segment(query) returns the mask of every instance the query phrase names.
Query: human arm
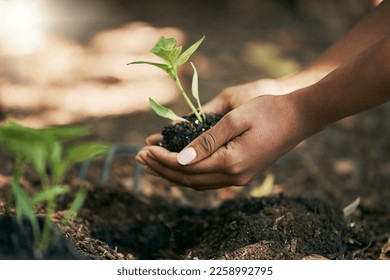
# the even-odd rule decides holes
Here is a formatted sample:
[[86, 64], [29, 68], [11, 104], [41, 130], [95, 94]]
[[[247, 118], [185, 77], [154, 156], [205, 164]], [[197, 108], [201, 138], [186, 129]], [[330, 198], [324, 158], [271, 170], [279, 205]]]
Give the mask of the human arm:
[[[158, 146], [148, 145], [135, 157], [139, 162], [147, 166], [152, 173], [162, 176], [173, 182], [200, 190], [233, 185], [245, 185], [262, 173], [275, 161], [302, 141], [336, 121], [345, 117], [382, 104], [390, 99], [390, 43], [390, 39], [383, 39], [344, 65], [339, 67], [317, 83], [284, 95], [265, 95], [257, 97], [231, 111], [218, 123], [211, 129], [200, 136], [191, 143], [179, 154], [170, 152]], [[182, 164], [177, 161], [178, 157]]]
[[212, 100], [203, 107], [208, 112], [227, 112], [239, 106], [253, 98], [262, 94], [271, 94], [276, 95], [289, 93], [317, 82], [339, 66], [346, 63], [352, 59], [358, 54], [375, 44], [384, 38], [390, 36], [390, 0], [383, 2], [364, 18], [350, 31], [339, 39], [317, 58], [297, 72], [287, 76], [276, 79], [262, 79], [241, 85], [234, 86], [226, 88]]
[[289, 76], [280, 78], [279, 82], [290, 92], [299, 88], [307, 86], [318, 81], [324, 77], [339, 66], [348, 62], [357, 55], [385, 38], [390, 36], [390, 1], [386, 0], [381, 3], [353, 27], [349, 32], [342, 36], [337, 40], [317, 58], [298, 72]]

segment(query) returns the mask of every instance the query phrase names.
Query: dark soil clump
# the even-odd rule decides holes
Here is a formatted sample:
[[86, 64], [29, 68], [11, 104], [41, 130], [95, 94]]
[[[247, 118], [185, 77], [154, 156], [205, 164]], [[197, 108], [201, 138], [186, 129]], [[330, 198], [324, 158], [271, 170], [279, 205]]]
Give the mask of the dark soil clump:
[[199, 122], [199, 121], [194, 114], [186, 116], [182, 116], [190, 122], [182, 122], [174, 124], [169, 125], [164, 128], [162, 132], [163, 138], [161, 146], [167, 149], [172, 152], [179, 152], [191, 142], [200, 135], [204, 132], [208, 130], [218, 122], [223, 116], [222, 114], [206, 114], [206, 120], [203, 122]]
[[209, 259], [298, 259], [315, 253], [329, 258], [344, 254], [343, 236], [345, 229], [345, 225], [342, 211], [331, 207], [318, 200], [313, 199], [291, 198], [281, 196], [268, 198], [232, 201], [223, 204], [209, 219], [209, 226], [200, 243], [188, 252], [190, 258]]

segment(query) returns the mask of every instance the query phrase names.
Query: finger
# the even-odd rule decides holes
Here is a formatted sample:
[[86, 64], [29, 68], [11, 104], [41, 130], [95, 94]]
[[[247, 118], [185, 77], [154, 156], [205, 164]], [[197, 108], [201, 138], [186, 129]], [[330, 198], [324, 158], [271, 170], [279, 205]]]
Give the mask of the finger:
[[209, 130], [205, 132], [198, 137], [194, 140], [181, 151], [177, 156], [177, 160], [180, 164], [185, 165], [192, 164], [200, 161], [208, 157], [212, 154], [218, 149], [222, 146], [226, 144], [231, 140], [244, 132], [249, 128], [246, 123], [241, 120], [240, 116], [236, 117], [233, 111], [224, 116], [218, 123]]
[[153, 134], [149, 136], [146, 139], [146, 143], [149, 145], [159, 145], [162, 141], [162, 135], [160, 134]]
[[135, 160], [139, 163], [145, 166], [147, 164], [143, 157], [141, 152], [140, 152], [135, 156]]
[[[171, 164], [177, 160], [175, 160], [178, 153], [172, 152], [160, 146], [149, 145], [151, 146], [146, 146], [141, 149], [136, 156], [136, 160], [138, 157], [141, 161], [145, 162], [147, 158], [147, 156], [152, 156], [153, 158], [158, 157], [161, 161], [165, 161]], [[177, 167], [179, 164], [176, 162]]]
[[149, 170], [153, 170], [153, 175], [158, 174], [168, 180], [178, 185], [183, 186], [190, 187], [197, 190], [203, 190], [220, 188], [224, 187], [231, 186], [235, 179], [231, 176], [223, 173], [215, 172], [216, 173], [197, 174], [183, 174], [183, 172], [167, 167], [161, 164], [149, 153], [146, 158], [147, 165], [149, 168]]
[[203, 110], [207, 113], [217, 113], [224, 114], [228, 112], [230, 110], [228, 100], [223, 95], [219, 95], [213, 99], [202, 106]]
[[162, 165], [166, 166], [168, 168], [175, 169], [179, 171], [182, 171], [182, 166], [176, 161], [177, 153], [171, 152], [168, 150], [162, 147], [158, 146], [145, 146], [138, 152], [135, 158], [138, 162], [145, 166], [149, 166], [148, 165], [149, 158], [151, 158], [158, 161]]
[[147, 166], [148, 167], [145, 167], [144, 171], [146, 171], [144, 172], [154, 176], [161, 176], [151, 168]]
[[[253, 172], [247, 172], [249, 167], [255, 165], [249, 160], [242, 160], [240, 155], [248, 146], [246, 132], [230, 141], [226, 146], [223, 146], [209, 157], [199, 162], [189, 165], [183, 166], [176, 161], [176, 157], [177, 153], [170, 152], [163, 148], [155, 146], [146, 147], [140, 153], [144, 159], [145, 164], [152, 169], [156, 173], [172, 182], [182, 185], [189, 186], [197, 190], [233, 186], [246, 185], [252, 178]], [[263, 171], [257, 170], [261, 173]]]
[[156, 161], [161, 165], [165, 167], [182, 173], [183, 174], [199, 174], [206, 173], [223, 172], [226, 164], [229, 162], [229, 158], [236, 158], [231, 154], [235, 151], [223, 146], [206, 159], [190, 165], [184, 165], [180, 164], [177, 160], [177, 153], [170, 152], [163, 148], [156, 146], [150, 146], [142, 152], [139, 153], [142, 157], [145, 164], [148, 156], [152, 158]]

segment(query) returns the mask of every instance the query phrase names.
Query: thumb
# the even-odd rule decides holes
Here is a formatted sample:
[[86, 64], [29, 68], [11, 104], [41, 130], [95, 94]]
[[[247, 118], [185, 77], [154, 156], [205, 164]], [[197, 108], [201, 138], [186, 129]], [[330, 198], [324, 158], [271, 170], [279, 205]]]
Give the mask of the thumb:
[[186, 165], [194, 163], [202, 160], [206, 158], [215, 152], [219, 148], [227, 143], [232, 139], [243, 132], [243, 128], [236, 124], [233, 117], [231, 113], [228, 113], [214, 126], [209, 130], [205, 132], [199, 136], [195, 139], [177, 155], [177, 161], [182, 165]]

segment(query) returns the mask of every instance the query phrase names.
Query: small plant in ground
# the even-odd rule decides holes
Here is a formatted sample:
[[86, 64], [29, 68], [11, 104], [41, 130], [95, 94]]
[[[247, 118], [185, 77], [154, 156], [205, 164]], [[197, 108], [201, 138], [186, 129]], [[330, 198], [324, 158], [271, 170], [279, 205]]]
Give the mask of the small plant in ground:
[[161, 37], [150, 51], [152, 53], [164, 61], [164, 63], [158, 63], [146, 61], [137, 61], [128, 64], [150, 64], [163, 70], [172, 78], [192, 112], [191, 115], [180, 117], [173, 112], [172, 110], [161, 105], [151, 98], [149, 98], [150, 105], [154, 112], [161, 116], [174, 121], [179, 121], [178, 123], [172, 124], [165, 127], [162, 132], [163, 139], [160, 145], [165, 148], [173, 152], [179, 152], [194, 139], [205, 131], [209, 129], [222, 118], [222, 115], [214, 114], [205, 114], [201, 106], [198, 88], [198, 74], [194, 64], [190, 62], [193, 72], [191, 91], [192, 95], [196, 102], [197, 108], [194, 105], [186, 91], [185, 91], [179, 78], [178, 72], [180, 67], [187, 62], [190, 57], [197, 49], [203, 41], [204, 36], [186, 50], [182, 52], [182, 46], [176, 46], [176, 40], [173, 38], [167, 38]]
[[[150, 51], [152, 53], [164, 61], [166, 63], [158, 63], [146, 61], [139, 61], [128, 63], [131, 64], [148, 64], [159, 68], [166, 72], [174, 81], [180, 92], [193, 113], [199, 122], [205, 121], [206, 117], [201, 107], [198, 89], [198, 76], [197, 71], [193, 63], [190, 62], [194, 72], [193, 75], [191, 92], [197, 103], [199, 111], [196, 108], [183, 87], [178, 74], [179, 68], [188, 61], [190, 57], [197, 49], [204, 39], [204, 35], [202, 38], [192, 45], [182, 53], [182, 46], [176, 46], [177, 41], [173, 38], [167, 38], [161, 37], [159, 40]], [[151, 108], [160, 116], [176, 121], [182, 121], [187, 122], [188, 120], [177, 115], [171, 110], [159, 104], [151, 98], [149, 98]]]
[[[0, 126], [0, 144], [15, 160], [14, 170], [10, 185], [9, 200], [7, 206], [7, 213], [10, 213], [10, 208], [15, 205], [16, 218], [20, 226], [23, 226], [22, 219], [27, 218], [31, 224], [35, 241], [37, 246], [37, 252], [44, 252], [50, 247], [52, 224], [50, 220], [56, 209], [56, 202], [58, 197], [67, 193], [70, 191], [69, 187], [63, 184], [64, 177], [71, 166], [78, 162], [84, 161], [107, 153], [109, 147], [105, 144], [96, 142], [88, 143], [75, 144], [65, 148], [63, 144], [64, 141], [87, 135], [89, 132], [87, 128], [79, 126], [38, 129], [26, 128], [12, 121]], [[27, 194], [20, 183], [20, 179], [28, 167], [32, 167], [36, 171], [39, 176], [42, 188], [31, 196]], [[87, 194], [87, 190], [83, 187], [81, 187], [66, 213], [63, 222], [66, 222], [72, 219], [82, 206]], [[39, 205], [44, 205], [46, 212], [42, 231], [40, 228], [35, 213], [35, 209]]]

